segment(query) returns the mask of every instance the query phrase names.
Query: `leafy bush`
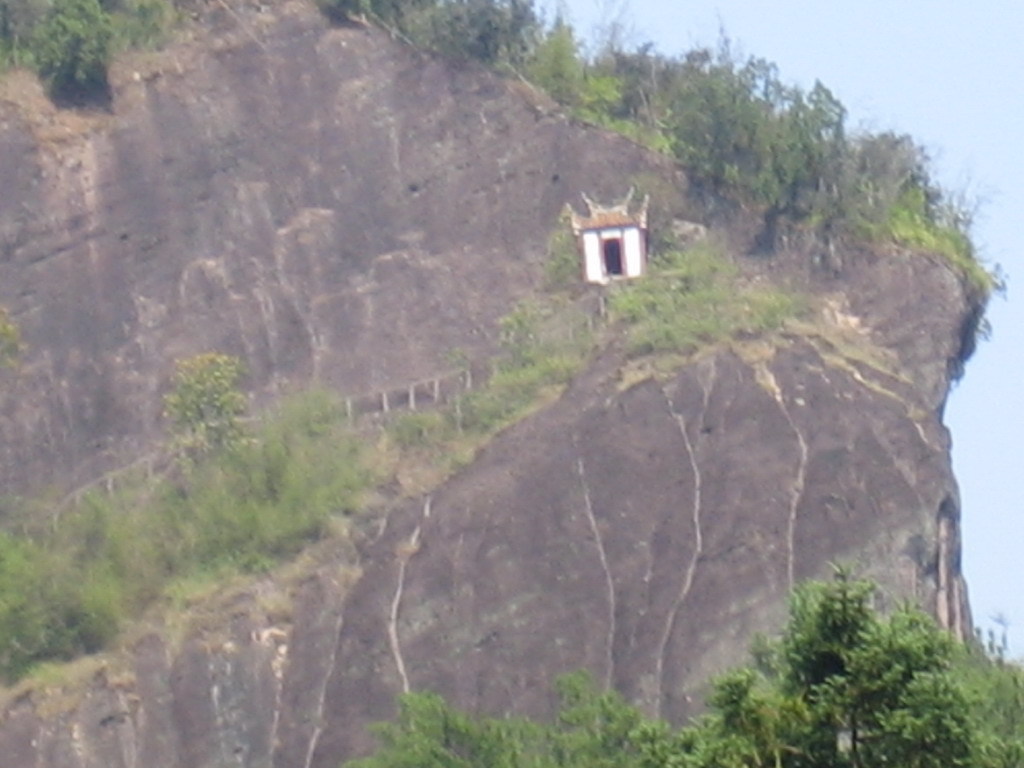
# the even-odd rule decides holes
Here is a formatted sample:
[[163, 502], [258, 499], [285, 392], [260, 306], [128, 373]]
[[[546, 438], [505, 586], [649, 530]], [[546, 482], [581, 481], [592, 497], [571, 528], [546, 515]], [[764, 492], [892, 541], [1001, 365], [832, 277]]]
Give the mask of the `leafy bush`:
[[537, 400], [546, 388], [566, 384], [582, 364], [582, 354], [567, 349], [543, 348], [538, 346], [514, 362], [508, 362], [495, 373], [485, 388], [471, 393], [464, 398], [461, 408], [463, 428], [480, 433], [490, 433], [512, 422]]
[[412, 448], [434, 444], [451, 436], [453, 426], [445, 413], [439, 410], [427, 410], [429, 411], [407, 412], [394, 417], [388, 425], [388, 433], [401, 448]]
[[172, 391], [164, 397], [166, 413], [179, 437], [182, 446], [192, 457], [210, 450], [233, 446], [241, 437], [240, 417], [246, 406], [246, 397], [237, 387], [244, 370], [239, 358], [218, 353], [206, 353], [176, 362]]
[[455, 59], [473, 59], [491, 66], [519, 68], [525, 64], [536, 43], [540, 27], [532, 0], [317, 0], [318, 8], [332, 20], [343, 22], [364, 17], [387, 26], [421, 48], [435, 51]]
[[63, 99], [86, 100], [107, 94], [107, 69], [110, 58], [117, 50], [155, 47], [164, 43], [178, 16], [171, 0], [0, 0], [0, 72], [4, 65], [36, 67], [54, 96]]
[[552, 290], [563, 290], [575, 288], [580, 285], [581, 268], [580, 263], [580, 255], [576, 239], [569, 226], [568, 222], [561, 219], [559, 224], [548, 240], [547, 259], [545, 263], [545, 271], [547, 287]]
[[489, 65], [508, 65], [516, 69], [523, 65], [532, 49], [539, 28], [532, 0], [446, 0], [437, 5], [431, 13], [429, 47], [453, 58], [474, 59]]
[[342, 410], [326, 394], [316, 393], [285, 404], [252, 438], [237, 445], [193, 471], [185, 482], [169, 488], [161, 500], [166, 540], [175, 542], [174, 557], [204, 570], [229, 564], [248, 569], [295, 552], [305, 543], [322, 535], [331, 516], [356, 509], [359, 492], [372, 480], [372, 473], [362, 464], [360, 443], [346, 431]]
[[550, 30], [546, 32], [534, 51], [527, 67], [527, 73], [531, 81], [542, 88], [558, 102], [570, 106], [576, 106], [580, 101], [584, 77], [584, 67], [579, 46], [572, 27], [559, 16]]
[[166, 41], [169, 31], [177, 21], [177, 14], [171, 0], [132, 0], [119, 5], [111, 15], [119, 48], [141, 49], [158, 47]]
[[113, 50], [114, 27], [110, 17], [98, 0], [54, 0], [46, 19], [34, 29], [32, 37], [32, 52], [40, 74], [57, 96], [101, 93], [107, 90], [107, 67]]

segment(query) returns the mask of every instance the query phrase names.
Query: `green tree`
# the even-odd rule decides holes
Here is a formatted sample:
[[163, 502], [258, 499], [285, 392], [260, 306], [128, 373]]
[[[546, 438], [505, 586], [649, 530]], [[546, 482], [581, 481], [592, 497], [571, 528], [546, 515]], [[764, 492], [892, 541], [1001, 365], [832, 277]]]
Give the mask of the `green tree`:
[[107, 88], [107, 68], [114, 44], [114, 27], [109, 15], [97, 0], [55, 0], [43, 22], [36, 27], [32, 39], [32, 51], [41, 76], [46, 80], [54, 94], [63, 97], [104, 92]]
[[528, 67], [528, 75], [534, 83], [544, 89], [553, 99], [566, 106], [576, 106], [579, 102], [583, 85], [584, 70], [573, 28], [559, 16], [550, 30], [546, 33], [534, 52]]
[[194, 454], [231, 446], [237, 443], [241, 435], [240, 417], [246, 406], [246, 396], [237, 388], [243, 372], [243, 366], [238, 358], [218, 353], [207, 353], [177, 361], [172, 391], [165, 396], [165, 409], [185, 449]]
[[23, 58], [34, 27], [44, 16], [49, 3], [45, 0], [0, 0], [0, 66], [7, 60], [16, 65], [23, 63]]
[[781, 644], [785, 670], [781, 680], [783, 691], [807, 707], [811, 728], [803, 734], [794, 733], [794, 742], [819, 764], [938, 766], [970, 765], [973, 759], [973, 732], [966, 695], [950, 670], [955, 646], [949, 636], [919, 611], [904, 606], [885, 620], [871, 609], [872, 585], [852, 580], [841, 570], [831, 584], [810, 584], [798, 589], [793, 602], [790, 622]]
[[872, 609], [873, 587], [840, 571], [833, 582], [801, 585], [793, 596], [790, 619], [781, 639], [760, 652], [761, 665], [732, 670], [715, 680], [704, 717], [677, 731], [662, 722], [649, 720], [614, 693], [598, 691], [587, 676], [574, 675], [558, 683], [563, 708], [555, 721], [547, 725], [504, 719], [473, 718], [450, 709], [437, 695], [419, 694], [403, 697], [398, 724], [380, 726], [381, 750], [351, 768], [464, 768], [488, 766], [587, 768], [933, 768], [944, 766], [1010, 768], [1024, 755], [1019, 707], [1024, 686], [1019, 670], [1009, 677], [990, 661], [970, 655], [971, 677], [957, 663], [957, 645], [921, 612], [904, 606], [885, 618]]
[[527, 62], [539, 36], [539, 23], [531, 0], [446, 0], [432, 12], [429, 46], [451, 57], [477, 60], [492, 66], [504, 65], [519, 68]]

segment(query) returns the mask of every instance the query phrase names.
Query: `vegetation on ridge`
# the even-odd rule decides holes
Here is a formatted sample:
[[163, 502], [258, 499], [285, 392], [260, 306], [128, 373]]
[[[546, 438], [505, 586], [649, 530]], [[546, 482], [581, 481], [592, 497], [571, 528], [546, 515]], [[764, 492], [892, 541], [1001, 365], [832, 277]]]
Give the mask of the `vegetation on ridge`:
[[[367, 18], [394, 31], [412, 44], [457, 59], [473, 59], [507, 72], [525, 75], [578, 118], [610, 128], [677, 158], [710, 206], [723, 199], [758, 211], [764, 220], [762, 244], [768, 250], [795, 237], [816, 239], [829, 249], [838, 241], [863, 239], [943, 254], [984, 296], [999, 284], [979, 263], [970, 236], [971, 212], [933, 182], [926, 153], [908, 137], [892, 133], [850, 133], [845, 106], [819, 81], [808, 91], [782, 81], [774, 64], [756, 57], [741, 59], [724, 39], [717, 48], [698, 47], [674, 57], [659, 54], [650, 43], [629, 50], [611, 36], [587, 56], [572, 27], [560, 16], [546, 27], [533, 0], [315, 0], [328, 17], [342, 21]], [[58, 96], [105, 89], [108, 58], [118, 49], [158, 43], [177, 14], [171, 0], [0, 0], [0, 60], [36, 66]]]
[[680, 730], [646, 716], [615, 693], [599, 691], [587, 675], [576, 674], [558, 681], [561, 710], [553, 722], [543, 723], [512, 717], [476, 717], [453, 709], [434, 693], [412, 693], [400, 697], [398, 722], [376, 725], [380, 747], [373, 756], [345, 764], [350, 768], [555, 768], [884, 768], [1004, 768], [1019, 765], [1024, 756], [1024, 720], [1021, 716], [1024, 671], [957, 644], [921, 612], [905, 606], [884, 618], [871, 608], [872, 587], [840, 572], [832, 583], [807, 583], [798, 587], [792, 598], [789, 622], [780, 640], [759, 644], [753, 665], [728, 671], [714, 680], [706, 714]]
[[76, 101], [105, 95], [107, 90], [107, 72], [111, 57], [120, 49], [149, 47], [161, 44], [178, 14], [171, 0], [0, 0], [0, 70], [6, 65], [30, 67], [36, 69], [55, 97]]
[[675, 57], [659, 54], [650, 43], [628, 50], [612, 36], [587, 56], [571, 25], [560, 16], [545, 27], [531, 0], [317, 0], [322, 9], [336, 19], [368, 17], [396, 31], [417, 46], [457, 58], [473, 58], [502, 70], [523, 74], [580, 119], [606, 127], [676, 158], [710, 206], [723, 199], [760, 212], [764, 221], [762, 245], [768, 250], [795, 237], [811, 237], [830, 248], [838, 241], [861, 240], [890, 243], [946, 256], [983, 295], [998, 286], [996, 279], [979, 264], [970, 236], [971, 211], [943, 191], [930, 176], [928, 155], [907, 136], [889, 133], [850, 133], [845, 105], [820, 81], [808, 90], [783, 82], [775, 65], [761, 58], [739, 58], [725, 38], [716, 49], [700, 46]]

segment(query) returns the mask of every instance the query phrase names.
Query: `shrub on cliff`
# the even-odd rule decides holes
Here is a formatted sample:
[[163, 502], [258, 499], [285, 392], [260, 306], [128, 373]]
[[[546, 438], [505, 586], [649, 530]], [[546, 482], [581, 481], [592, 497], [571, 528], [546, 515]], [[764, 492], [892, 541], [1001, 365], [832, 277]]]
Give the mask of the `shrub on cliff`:
[[44, 21], [35, 28], [32, 38], [32, 51], [38, 70], [55, 96], [66, 98], [104, 94], [108, 88], [107, 67], [112, 53], [115, 34], [112, 19], [97, 0], [55, 0]]
[[525, 62], [539, 31], [539, 24], [531, 0], [448, 0], [436, 8], [431, 17], [430, 47], [454, 58], [473, 59], [492, 65], [507, 65], [517, 68]]
[[242, 362], [235, 357], [218, 353], [208, 353], [177, 361], [172, 391], [165, 396], [166, 413], [172, 423], [182, 447], [193, 456], [212, 450], [235, 446], [242, 435], [239, 419], [246, 407], [246, 397], [237, 387], [243, 372]]
[[7, 366], [14, 364], [22, 348], [22, 344], [18, 327], [10, 318], [6, 309], [0, 306], [0, 367]]
[[579, 101], [583, 86], [584, 68], [580, 53], [580, 47], [572, 27], [559, 17], [549, 31], [545, 34], [536, 48], [528, 65], [528, 76], [535, 84], [540, 86], [559, 103], [569, 106], [575, 106]]

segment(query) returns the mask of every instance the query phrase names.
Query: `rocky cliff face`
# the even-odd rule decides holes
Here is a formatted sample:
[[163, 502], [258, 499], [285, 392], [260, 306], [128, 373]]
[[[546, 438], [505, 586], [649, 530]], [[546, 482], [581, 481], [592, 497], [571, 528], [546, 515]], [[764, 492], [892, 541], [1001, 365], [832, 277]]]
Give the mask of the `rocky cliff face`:
[[[545, 713], [554, 675], [584, 666], [655, 714], [678, 721], [695, 711], [705, 676], [741, 659], [750, 634], [778, 626], [790, 586], [844, 559], [879, 581], [888, 599], [916, 598], [956, 633], [970, 626], [959, 565], [958, 502], [940, 412], [977, 306], [945, 262], [918, 254], [848, 251], [824, 260], [796, 250], [746, 259], [739, 237], [736, 255], [758, 279], [783, 279], [818, 296], [819, 313], [776, 339], [740, 339], [659, 374], [625, 358], [615, 341], [551, 404], [497, 437], [473, 463], [428, 495], [399, 504], [357, 550], [318, 548], [286, 578], [245, 585], [199, 608], [184, 629], [141, 631], [116, 655], [80, 664], [81, 681], [10, 698], [0, 728], [5, 766], [331, 768], [369, 747], [365, 724], [392, 715], [396, 692], [430, 687], [478, 710]], [[286, 3], [272, 12], [242, 11], [209, 36], [117, 64], [111, 114], [57, 113], [23, 77], [8, 79], [0, 109], [0, 297], [22, 329], [29, 348], [20, 371], [4, 373], [0, 476], [9, 490], [69, 489], [148, 452], [161, 431], [160, 402], [174, 357], [216, 349], [245, 358], [256, 402], [314, 380], [354, 394], [401, 386], [443, 370], [451, 348], [482, 356], [494, 349], [496, 320], [541, 280], [545, 238], [563, 205], [583, 191], [610, 199], [641, 172], [683, 182], [667, 162], [618, 137], [569, 123], [516, 84], [415, 54], [369, 29], [330, 29], [310, 6]]]
[[388, 389], [446, 370], [451, 349], [477, 355], [493, 347], [495, 320], [536, 285], [547, 236], [564, 204], [584, 190], [618, 196], [639, 171], [668, 171], [667, 163], [622, 140], [551, 117], [500, 79], [467, 68], [450, 68], [366, 30], [329, 30], [310, 4], [295, 2], [266, 17], [252, 10], [228, 28], [155, 57], [126, 58], [115, 67], [113, 114], [56, 112], [24, 77], [10, 79], [0, 115], [0, 174], [4, 181], [0, 211], [0, 299], [22, 329], [29, 352], [19, 375], [5, 374], [0, 477], [6, 488], [39, 488], [71, 478], [79, 483], [140, 454], [160, 432], [160, 398], [175, 358], [217, 348], [245, 359], [257, 398], [315, 380], [353, 394]]

